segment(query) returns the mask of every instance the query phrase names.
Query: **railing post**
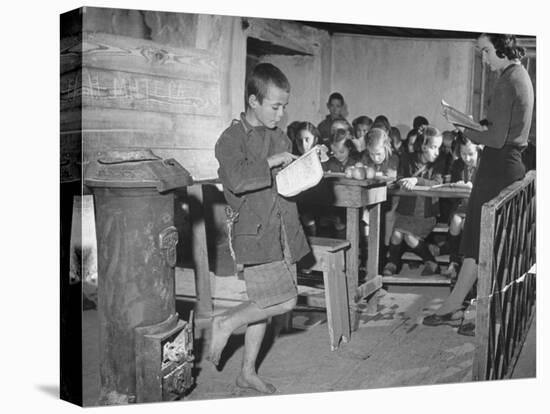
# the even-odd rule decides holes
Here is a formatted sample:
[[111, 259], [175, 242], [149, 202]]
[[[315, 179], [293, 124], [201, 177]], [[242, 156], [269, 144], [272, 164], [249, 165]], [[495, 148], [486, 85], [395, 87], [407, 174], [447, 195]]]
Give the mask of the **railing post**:
[[476, 342], [477, 342], [473, 365], [473, 380], [486, 380], [488, 372], [488, 355], [490, 320], [490, 297], [493, 274], [493, 268], [494, 262], [493, 258], [495, 225], [495, 209], [484, 203], [482, 209], [481, 218], [479, 263], [478, 270], [478, 279], [476, 311]]

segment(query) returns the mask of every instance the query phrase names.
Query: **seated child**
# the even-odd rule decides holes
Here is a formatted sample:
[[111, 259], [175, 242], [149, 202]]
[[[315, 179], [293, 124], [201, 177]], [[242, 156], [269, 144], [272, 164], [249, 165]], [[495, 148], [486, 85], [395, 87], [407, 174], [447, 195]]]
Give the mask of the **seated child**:
[[448, 130], [442, 133], [442, 145], [440, 148], [440, 153], [438, 162], [441, 162], [444, 174], [450, 174], [451, 165], [457, 157], [454, 150], [456, 137], [457, 137], [457, 132]]
[[[395, 214], [395, 222], [391, 237], [389, 251], [389, 259], [383, 270], [383, 275], [392, 275], [396, 273], [401, 261], [402, 245], [403, 240], [412, 251], [421, 257], [425, 264], [422, 275], [427, 275], [439, 273], [439, 267], [424, 240], [431, 232], [436, 224], [436, 218], [438, 210], [437, 201], [433, 201], [431, 197], [417, 197], [401, 196], [399, 200]], [[415, 185], [422, 185], [429, 186], [442, 183], [442, 173], [436, 169], [436, 161], [442, 141], [441, 133], [433, 126], [424, 126], [419, 128], [417, 138], [414, 145], [415, 153], [406, 155], [403, 164], [399, 165], [398, 184], [403, 190], [412, 190]]]
[[414, 142], [418, 134], [418, 130], [421, 126], [425, 126], [429, 124], [427, 119], [425, 117], [418, 115], [413, 120], [413, 127], [408, 133], [406, 137], [407, 148], [406, 148], [405, 152], [414, 153]]
[[[461, 184], [471, 187], [479, 164], [481, 147], [475, 144], [460, 133], [457, 138], [455, 151], [460, 156], [453, 164], [451, 168], [451, 182]], [[449, 229], [447, 245], [449, 249], [450, 263], [448, 268], [441, 274], [452, 279], [456, 278], [461, 261], [458, 253], [460, 242], [460, 236], [464, 223], [466, 212], [467, 200], [462, 199], [458, 200], [452, 199], [455, 202], [454, 207], [449, 223]]]
[[376, 175], [390, 177], [396, 177], [399, 163], [399, 158], [396, 154], [392, 154], [390, 140], [387, 134], [383, 129], [373, 128], [367, 133], [366, 142], [366, 151], [362, 154], [361, 162], [368, 167], [374, 168]]
[[[322, 183], [301, 193], [296, 196], [296, 198], [301, 221], [307, 234], [314, 237], [317, 232], [317, 220], [319, 213], [322, 213], [323, 207], [319, 200], [324, 198], [324, 191], [328, 191], [324, 187]], [[297, 155], [302, 155], [316, 145], [319, 140], [319, 133], [316, 127], [309, 122], [302, 122], [295, 128]], [[323, 157], [327, 157], [325, 152], [321, 153], [321, 161], [326, 161]]]
[[317, 126], [320, 136], [320, 142], [328, 146], [328, 142], [331, 136], [331, 129], [332, 123], [336, 120], [341, 119], [345, 121], [344, 113], [345, 109], [345, 104], [343, 96], [337, 92], [333, 92], [329, 97], [327, 104], [327, 108], [329, 111], [329, 115]]
[[339, 129], [331, 136], [330, 147], [331, 154], [328, 160], [323, 165], [324, 171], [335, 172], [344, 172], [346, 167], [353, 166], [358, 160], [351, 152], [353, 148], [353, 144], [351, 144], [351, 136], [349, 132], [343, 129]]
[[[397, 177], [399, 158], [397, 154], [392, 154], [390, 140], [384, 129], [377, 128], [373, 128], [367, 133], [366, 142], [366, 150], [363, 154], [361, 160], [364, 165], [374, 169], [375, 175], [384, 177], [393, 178]], [[382, 215], [385, 219], [381, 222], [382, 228], [382, 234], [384, 234], [384, 246], [388, 245], [389, 239], [388, 233], [392, 226], [394, 214], [394, 210], [398, 197], [391, 197], [387, 202], [382, 204]], [[368, 227], [369, 222], [369, 216], [366, 208], [363, 214], [362, 219]], [[384, 254], [385, 250], [381, 248], [381, 254]]]
[[[346, 167], [354, 166], [358, 159], [351, 153], [353, 146], [351, 143], [351, 136], [349, 132], [343, 129], [339, 129], [332, 135], [330, 145], [331, 155], [328, 160], [322, 164], [325, 171], [334, 172], [345, 172]], [[321, 220], [321, 226], [324, 227], [331, 224], [336, 232], [330, 236], [340, 238], [345, 238], [345, 211], [341, 208], [333, 207], [328, 215]]]
[[429, 121], [423, 116], [419, 115], [413, 119], [413, 129], [416, 130], [422, 126], [426, 126], [429, 125]]
[[[350, 155], [354, 160], [358, 160], [362, 157], [352, 142], [353, 138], [353, 128], [349, 122], [344, 119], [338, 119], [334, 121], [330, 127], [330, 136], [333, 137], [338, 130], [342, 130], [346, 132], [346, 134], [348, 141], [347, 145], [350, 151]], [[325, 146], [330, 148], [330, 141]]]
[[417, 134], [417, 130], [414, 130], [414, 129], [408, 132], [405, 142], [406, 146], [404, 153], [407, 154], [412, 154], [415, 152], [414, 149], [414, 144], [416, 140]]
[[[442, 143], [439, 156], [436, 162], [439, 164], [439, 168], [442, 172], [444, 178], [444, 182], [450, 182], [450, 172], [452, 163], [456, 158], [454, 150], [454, 144], [457, 132], [448, 130], [442, 133]], [[440, 212], [439, 221], [444, 222], [448, 222], [453, 205], [454, 200], [450, 198], [442, 198], [439, 202]]]
[[383, 129], [385, 130], [387, 134], [389, 134], [391, 129], [391, 125], [388, 119], [385, 115], [378, 115], [374, 120], [373, 124], [372, 124], [371, 128], [378, 128]]
[[405, 152], [405, 147], [403, 144], [403, 142], [400, 131], [397, 127], [392, 126], [390, 129], [389, 135], [393, 154], [400, 156]]
[[288, 125], [286, 133], [288, 137], [292, 143], [292, 153], [296, 155], [298, 154], [298, 152], [296, 144], [296, 137], [297, 129], [298, 125], [300, 125], [301, 121], [294, 121]]
[[301, 122], [296, 126], [295, 131], [295, 138], [297, 151], [297, 155], [302, 155], [309, 150], [315, 146], [319, 142], [320, 136], [318, 130], [312, 123], [308, 122]]
[[361, 116], [353, 120], [352, 124], [354, 136], [352, 138], [352, 142], [356, 149], [357, 153], [362, 153], [365, 149], [365, 137], [367, 133], [371, 127], [373, 123], [372, 119], [367, 116]]

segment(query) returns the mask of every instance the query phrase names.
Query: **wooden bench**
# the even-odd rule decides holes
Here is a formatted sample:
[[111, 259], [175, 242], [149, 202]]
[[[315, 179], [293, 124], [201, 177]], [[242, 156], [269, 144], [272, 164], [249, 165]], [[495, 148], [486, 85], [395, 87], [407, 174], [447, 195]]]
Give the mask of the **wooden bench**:
[[316, 260], [311, 270], [323, 272], [323, 277], [327, 318], [327, 323], [329, 332], [331, 351], [337, 350], [341, 338], [343, 342], [348, 342], [351, 334], [348, 293], [345, 272], [345, 250], [350, 247], [350, 242], [346, 240], [335, 239], [320, 237], [310, 237], [309, 239], [313, 254]]

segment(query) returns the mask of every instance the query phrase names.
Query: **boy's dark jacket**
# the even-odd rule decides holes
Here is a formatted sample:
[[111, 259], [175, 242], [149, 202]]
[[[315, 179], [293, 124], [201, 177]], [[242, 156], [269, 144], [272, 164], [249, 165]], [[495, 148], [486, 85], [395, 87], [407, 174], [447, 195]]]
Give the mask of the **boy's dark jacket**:
[[219, 163], [218, 175], [222, 182], [226, 200], [229, 205], [238, 215], [233, 227], [232, 243], [237, 264], [256, 264], [267, 263], [283, 259], [280, 224], [282, 220], [287, 236], [292, 262], [296, 262], [310, 251], [308, 243], [300, 223], [295, 202], [290, 199], [285, 199], [278, 194], [274, 177], [280, 168], [270, 169], [267, 160], [268, 156], [291, 150], [291, 142], [280, 128], [251, 127], [242, 114], [240, 121], [234, 120], [231, 126], [222, 133], [215, 146], [215, 155]]
[[[423, 186], [430, 186], [442, 183], [442, 164], [437, 162], [425, 164], [420, 163], [420, 155], [417, 153], [410, 154], [406, 153], [402, 159], [399, 167], [398, 178], [417, 177], [418, 181], [416, 185]], [[401, 196], [396, 211], [401, 214], [411, 216], [415, 213], [416, 196]], [[424, 217], [433, 217], [438, 215], [439, 209], [438, 198], [424, 197]], [[420, 174], [415, 175], [420, 168], [425, 168]]]

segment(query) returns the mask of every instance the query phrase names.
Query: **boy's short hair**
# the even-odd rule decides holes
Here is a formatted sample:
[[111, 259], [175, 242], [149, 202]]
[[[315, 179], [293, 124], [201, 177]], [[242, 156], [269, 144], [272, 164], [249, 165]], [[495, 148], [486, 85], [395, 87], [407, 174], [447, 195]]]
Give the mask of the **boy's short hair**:
[[339, 128], [331, 134], [330, 141], [330, 145], [334, 145], [338, 144], [343, 141], [347, 143], [351, 138], [350, 133], [350, 132], [344, 129]]
[[401, 139], [401, 134], [400, 130], [396, 127], [392, 126], [390, 129], [389, 134], [388, 134], [390, 138], [398, 138], [400, 141]]
[[254, 67], [248, 78], [246, 86], [246, 107], [250, 106], [248, 102], [251, 95], [255, 95], [257, 101], [261, 104], [267, 93], [268, 86], [271, 84], [287, 92], [290, 92], [290, 84], [287, 78], [282, 71], [275, 66], [269, 63], [260, 63]]
[[343, 106], [345, 102], [342, 94], [338, 92], [334, 92], [332, 93], [331, 93], [328, 99], [327, 103], [330, 104], [331, 101], [335, 99], [340, 100]]
[[429, 125], [428, 119], [423, 116], [419, 115], [413, 119], [413, 129], [418, 129], [420, 126], [425, 125]]
[[369, 127], [369, 128], [372, 126], [373, 122], [373, 120], [369, 117], [365, 115], [355, 118], [352, 122], [352, 125], [354, 130], [356, 129], [358, 125], [365, 125]]
[[391, 125], [388, 119], [385, 115], [378, 115], [374, 120], [372, 127], [373, 128], [379, 128], [383, 129], [389, 134], [391, 127]]
[[[330, 130], [330, 134], [333, 135], [338, 129], [342, 129], [349, 133], [352, 133], [353, 131], [352, 127], [347, 120], [343, 119], [336, 119], [331, 122]], [[341, 127], [337, 129], [336, 125], [338, 125], [341, 124]]]

